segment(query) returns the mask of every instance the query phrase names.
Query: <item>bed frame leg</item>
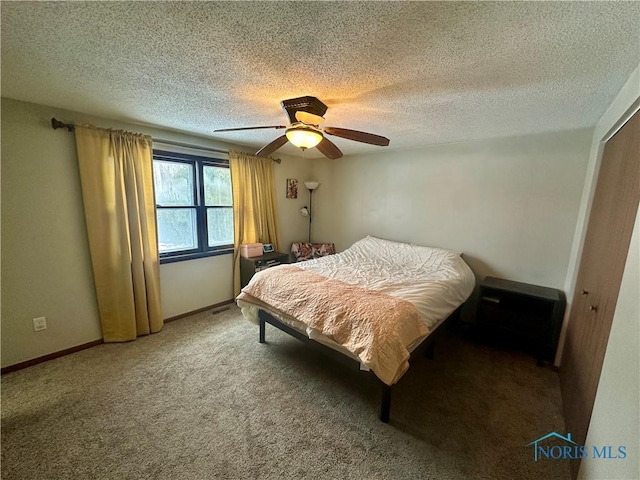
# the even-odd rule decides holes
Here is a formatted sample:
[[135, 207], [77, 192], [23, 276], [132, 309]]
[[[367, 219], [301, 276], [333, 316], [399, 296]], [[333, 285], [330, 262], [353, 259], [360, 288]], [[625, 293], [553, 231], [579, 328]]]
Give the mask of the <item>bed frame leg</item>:
[[382, 395], [380, 415], [380, 420], [385, 423], [389, 423], [390, 412], [391, 392], [391, 386], [384, 384], [382, 386]]
[[259, 318], [259, 343], [265, 343], [265, 321], [263, 318]]

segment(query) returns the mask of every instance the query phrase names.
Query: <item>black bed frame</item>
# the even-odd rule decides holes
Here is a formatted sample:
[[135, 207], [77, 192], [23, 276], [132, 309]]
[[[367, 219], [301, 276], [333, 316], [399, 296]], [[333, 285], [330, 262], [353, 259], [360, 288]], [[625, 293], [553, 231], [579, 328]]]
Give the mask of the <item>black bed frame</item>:
[[[264, 310], [259, 310], [259, 343], [265, 343], [265, 325], [268, 323], [303, 342], [306, 343], [339, 361], [347, 364], [351, 367], [355, 366], [360, 371], [360, 363], [325, 345], [307, 337], [305, 334], [283, 323]], [[425, 354], [429, 359], [433, 359], [435, 351], [435, 342], [444, 330], [444, 325], [448, 324], [458, 318], [462, 306], [460, 306], [446, 319], [437, 326], [422, 342], [411, 354], [409, 362], [415, 361], [421, 355]], [[380, 412], [380, 420], [385, 423], [389, 422], [392, 386], [387, 385], [383, 382], [371, 371], [362, 371], [366, 374], [381, 386], [382, 392]]]

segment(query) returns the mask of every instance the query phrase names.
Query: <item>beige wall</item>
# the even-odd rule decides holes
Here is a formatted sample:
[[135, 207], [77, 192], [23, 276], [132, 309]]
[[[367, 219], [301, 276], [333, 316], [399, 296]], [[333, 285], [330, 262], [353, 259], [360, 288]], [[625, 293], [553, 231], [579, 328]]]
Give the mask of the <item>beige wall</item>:
[[398, 240], [462, 251], [475, 273], [481, 277], [492, 275], [519, 281], [560, 288], [564, 286], [589, 153], [592, 129], [441, 145], [401, 151], [388, 150], [374, 155], [356, 155], [332, 161], [318, 161], [314, 174], [331, 188], [318, 189], [318, 238], [335, 241], [340, 250], [367, 234]]
[[[121, 128], [146, 133], [158, 138], [227, 149], [233, 146], [186, 134], [152, 127], [125, 123], [2, 98], [2, 217], [1, 273], [2, 277], [2, 367], [92, 341], [101, 338], [83, 212], [73, 135], [61, 130], [54, 131], [49, 124], [51, 116], [69, 122], [77, 121], [90, 122], [103, 127]], [[161, 265], [162, 298], [163, 314], [166, 318], [231, 299], [231, 256], [217, 256], [177, 263]], [[282, 156], [282, 164], [276, 166], [277, 195], [283, 248], [288, 249], [291, 242], [306, 237], [307, 223], [296, 212], [306, 202], [304, 195], [297, 200], [285, 200], [285, 178], [308, 179], [311, 169], [309, 160]], [[49, 329], [41, 332], [33, 332], [32, 318], [46, 315]]]
[[[280, 250], [289, 253], [292, 241], [306, 241], [308, 234], [308, 219], [302, 216], [299, 211], [303, 206], [308, 205], [309, 194], [303, 184], [304, 180], [312, 180], [312, 166], [314, 161], [302, 158], [282, 156], [282, 164], [275, 169], [275, 175], [278, 213], [280, 220]], [[299, 180], [297, 199], [286, 199], [286, 181], [287, 177]]]
[[[47, 128], [47, 113], [39, 108], [2, 99], [2, 198], [1, 205], [2, 239], [1, 249], [2, 263], [2, 366], [8, 365], [101, 338], [83, 212], [78, 170], [73, 152], [75, 139], [70, 135]], [[49, 328], [42, 332], [33, 332], [32, 318], [46, 315]]]

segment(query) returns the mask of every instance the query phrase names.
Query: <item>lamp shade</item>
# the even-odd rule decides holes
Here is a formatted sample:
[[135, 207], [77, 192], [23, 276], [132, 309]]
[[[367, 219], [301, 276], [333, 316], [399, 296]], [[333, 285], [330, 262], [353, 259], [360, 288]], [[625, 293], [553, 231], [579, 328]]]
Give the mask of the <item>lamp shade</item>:
[[311, 128], [305, 127], [296, 127], [287, 129], [286, 134], [287, 139], [295, 146], [303, 149], [315, 147], [323, 138], [321, 133]]
[[304, 184], [307, 189], [312, 191], [313, 190], [317, 189], [320, 184], [319, 182], [315, 181], [305, 181]]

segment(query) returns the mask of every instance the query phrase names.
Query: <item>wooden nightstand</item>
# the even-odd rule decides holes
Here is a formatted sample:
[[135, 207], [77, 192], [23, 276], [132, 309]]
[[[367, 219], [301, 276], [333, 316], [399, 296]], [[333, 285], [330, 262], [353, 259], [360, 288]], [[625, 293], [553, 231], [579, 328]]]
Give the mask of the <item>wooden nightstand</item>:
[[258, 272], [264, 269], [272, 267], [277, 265], [289, 263], [289, 253], [271, 252], [260, 256], [247, 258], [243, 257], [240, 258], [240, 266], [241, 288], [247, 285], [253, 276]]
[[538, 365], [542, 365], [544, 361], [553, 362], [555, 356], [566, 304], [565, 294], [560, 290], [491, 277], [487, 277], [480, 285], [476, 321], [481, 333], [489, 335], [498, 334], [503, 337], [510, 338], [519, 343], [523, 343], [534, 349]]

